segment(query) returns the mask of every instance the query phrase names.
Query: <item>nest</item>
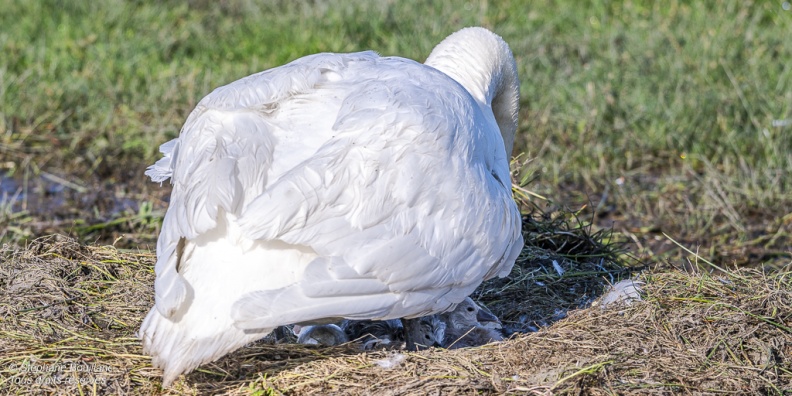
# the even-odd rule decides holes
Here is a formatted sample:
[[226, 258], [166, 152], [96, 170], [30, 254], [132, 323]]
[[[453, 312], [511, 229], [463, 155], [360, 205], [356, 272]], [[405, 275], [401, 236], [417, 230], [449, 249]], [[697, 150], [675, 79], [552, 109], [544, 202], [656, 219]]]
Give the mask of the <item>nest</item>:
[[525, 245], [510, 275], [501, 279], [493, 279], [481, 285], [473, 295], [474, 299], [484, 304], [503, 321], [506, 334], [533, 332], [565, 317], [570, 310], [584, 308], [591, 304], [611, 284], [641, 268], [639, 262], [628, 254], [624, 243], [615, 241], [611, 231], [606, 229], [593, 231], [591, 223], [582, 222], [574, 213], [563, 210], [544, 211], [535, 206], [522, 220]]
[[473, 295], [502, 319], [511, 339], [475, 348], [413, 352], [388, 351], [362, 352], [353, 344], [327, 348], [290, 344], [254, 343], [180, 378], [171, 389], [161, 390], [161, 371], [152, 368], [135, 334], [146, 312], [153, 305], [154, 253], [120, 250], [105, 246], [85, 246], [65, 237], [54, 236], [36, 240], [26, 248], [4, 246], [0, 252], [0, 360], [0, 387], [11, 393], [92, 394], [210, 393], [215, 394], [380, 394], [387, 395], [428, 394], [581, 394], [714, 393], [725, 392], [773, 394], [792, 391], [792, 279], [789, 272], [770, 274], [748, 269], [726, 271], [715, 274], [674, 271], [645, 271], [638, 277], [645, 282], [643, 301], [602, 310], [596, 299], [611, 283], [629, 274], [622, 264], [625, 256], [606, 231], [594, 232], [569, 214], [535, 212], [524, 219], [527, 243], [510, 277], [485, 282]]

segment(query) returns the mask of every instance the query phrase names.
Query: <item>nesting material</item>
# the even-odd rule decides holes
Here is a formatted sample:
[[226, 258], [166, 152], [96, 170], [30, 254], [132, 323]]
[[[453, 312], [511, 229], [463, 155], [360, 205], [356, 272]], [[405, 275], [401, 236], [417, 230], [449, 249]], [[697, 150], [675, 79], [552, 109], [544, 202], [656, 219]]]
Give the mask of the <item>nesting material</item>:
[[[510, 392], [528, 394], [623, 394], [710, 393], [714, 390], [744, 394], [776, 394], [792, 391], [792, 272], [768, 274], [752, 269], [730, 270], [716, 275], [665, 270], [658, 273], [647, 271], [635, 278], [646, 283], [642, 287], [643, 300], [613, 310], [588, 306], [568, 310], [570, 302], [578, 302], [563, 290], [581, 284], [580, 268], [559, 259], [567, 277], [577, 273], [575, 280], [544, 277], [542, 293], [532, 291], [537, 277], [545, 276], [541, 266], [529, 267], [522, 257], [521, 278], [512, 278], [503, 299], [489, 299], [488, 306], [502, 318], [519, 318], [521, 307], [540, 306], [528, 314], [538, 318], [550, 317], [555, 310], [566, 310], [566, 317], [526, 334], [516, 334], [505, 341], [473, 348], [441, 349], [403, 353], [403, 360], [388, 351], [361, 352], [356, 345], [324, 347], [256, 342], [187, 376], [181, 376], [165, 394], [248, 394], [259, 391], [291, 395], [355, 394], [501, 394]], [[84, 246], [64, 237], [51, 237], [35, 241], [25, 248], [0, 248], [0, 386], [8, 393], [93, 394], [160, 394], [161, 373], [151, 365], [134, 333], [151, 303], [154, 255], [148, 252], [123, 252], [110, 247]], [[499, 285], [484, 284], [477, 293], [488, 297]], [[400, 360], [388, 370], [378, 362]], [[525, 301], [504, 301], [518, 295], [518, 287]], [[550, 261], [546, 272], [558, 276]], [[598, 273], [595, 278], [610, 278], [609, 273]], [[534, 278], [524, 276], [533, 270]]]
[[503, 331], [506, 336], [536, 331], [566, 317], [569, 311], [588, 307], [608, 289], [611, 284], [628, 275], [640, 264], [626, 253], [626, 245], [608, 230], [594, 230], [590, 224], [576, 217], [572, 212], [558, 209], [544, 209], [533, 206], [524, 201], [521, 206], [530, 212], [522, 218], [525, 246], [517, 260], [511, 274], [504, 279], [494, 279], [484, 283], [472, 295], [473, 299], [492, 311], [501, 321]]

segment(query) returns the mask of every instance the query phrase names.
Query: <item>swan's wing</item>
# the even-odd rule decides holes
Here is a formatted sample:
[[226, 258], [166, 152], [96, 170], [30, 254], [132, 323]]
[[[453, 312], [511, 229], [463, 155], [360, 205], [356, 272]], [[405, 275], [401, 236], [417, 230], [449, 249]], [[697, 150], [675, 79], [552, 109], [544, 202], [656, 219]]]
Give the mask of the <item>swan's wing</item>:
[[[164, 157], [145, 172], [153, 181], [162, 182], [170, 178], [173, 185], [170, 202], [158, 241], [155, 288], [157, 309], [166, 317], [170, 317], [182, 306], [188, 295], [188, 287], [180, 273], [185, 240], [190, 240], [216, 227], [219, 210], [236, 215], [242, 212], [248, 203], [263, 193], [270, 182], [287, 168], [311, 154], [310, 148], [321, 144], [326, 138], [321, 134], [306, 130], [293, 132], [297, 137], [283, 135], [292, 122], [304, 126], [306, 121], [292, 120], [290, 115], [303, 108], [303, 116], [327, 113], [337, 99], [314, 94], [323, 83], [336, 79], [349, 63], [370, 61], [379, 57], [373, 52], [341, 55], [319, 54], [302, 58], [287, 65], [252, 75], [217, 89], [200, 101], [188, 118], [178, 138], [161, 146]], [[288, 141], [298, 140], [299, 148], [282, 156], [276, 167], [273, 163], [277, 146], [290, 147]]]
[[[278, 322], [290, 323], [337, 315], [354, 319], [417, 316], [447, 309], [471, 293], [483, 279], [508, 273], [522, 246], [519, 213], [512, 199], [510, 186], [502, 184], [510, 179], [502, 141], [491, 113], [488, 117], [459, 85], [435, 70], [413, 62], [384, 58], [374, 67], [349, 68], [356, 82], [346, 95], [331, 130], [334, 138], [324, 143], [312, 157], [285, 173], [247, 206], [240, 218], [242, 227], [251, 239], [278, 240], [311, 247], [322, 257], [332, 258], [308, 266], [301, 281], [288, 288], [252, 293], [235, 305], [234, 317], [241, 328], [255, 328]], [[350, 84], [344, 75], [338, 84]]]

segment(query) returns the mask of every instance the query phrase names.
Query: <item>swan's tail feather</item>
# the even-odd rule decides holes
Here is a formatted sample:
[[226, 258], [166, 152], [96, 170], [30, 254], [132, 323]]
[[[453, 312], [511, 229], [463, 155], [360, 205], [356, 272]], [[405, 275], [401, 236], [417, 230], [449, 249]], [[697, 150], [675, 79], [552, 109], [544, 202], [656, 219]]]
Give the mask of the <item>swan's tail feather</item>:
[[179, 139], [174, 139], [165, 143], [160, 146], [160, 151], [164, 156], [154, 164], [148, 167], [145, 173], [145, 175], [150, 177], [152, 181], [161, 183], [168, 179], [172, 176], [172, 161], [175, 155], [178, 151], [176, 147]]
[[260, 329], [253, 332], [246, 332], [232, 327], [216, 331], [213, 335], [198, 335], [190, 328], [181, 323], [172, 321], [162, 316], [154, 307], [146, 317], [141, 327], [139, 335], [142, 341], [144, 354], [152, 356], [152, 366], [163, 369], [163, 387], [168, 387], [180, 374], [188, 372], [202, 364], [216, 360], [226, 354], [251, 342], [266, 336], [273, 329]]

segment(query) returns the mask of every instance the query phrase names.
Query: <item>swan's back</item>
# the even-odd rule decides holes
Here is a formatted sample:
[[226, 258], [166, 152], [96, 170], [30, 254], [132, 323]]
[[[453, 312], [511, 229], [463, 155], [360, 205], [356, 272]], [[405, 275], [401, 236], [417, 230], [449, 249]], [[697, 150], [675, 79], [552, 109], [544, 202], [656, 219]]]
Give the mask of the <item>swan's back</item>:
[[216, 358], [285, 324], [333, 321], [338, 318], [378, 320], [421, 316], [446, 310], [463, 299], [485, 279], [508, 273], [522, 246], [519, 213], [512, 199], [508, 163], [503, 141], [490, 105], [472, 97], [460, 84], [437, 69], [404, 59], [380, 57], [372, 52], [349, 54], [317, 54], [240, 80], [215, 90], [200, 102], [187, 119], [179, 138], [162, 146], [165, 157], [146, 172], [155, 182], [170, 179], [174, 187], [157, 246], [156, 304], [141, 327], [144, 349], [165, 372], [166, 385], [182, 372]]

